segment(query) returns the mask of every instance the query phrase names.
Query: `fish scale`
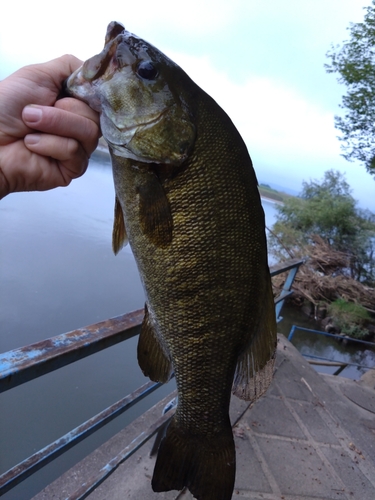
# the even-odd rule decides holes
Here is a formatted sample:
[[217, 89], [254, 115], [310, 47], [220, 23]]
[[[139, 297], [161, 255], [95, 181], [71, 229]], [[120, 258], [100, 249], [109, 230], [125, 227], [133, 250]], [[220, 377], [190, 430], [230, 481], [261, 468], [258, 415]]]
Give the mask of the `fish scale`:
[[117, 252], [127, 237], [132, 248], [146, 295], [145, 315], [138, 345], [138, 358], [141, 369], [154, 380], [166, 382], [174, 369], [179, 396], [177, 409], [159, 449], [152, 482], [154, 491], [188, 488], [198, 500], [231, 500], [235, 476], [235, 451], [229, 415], [231, 391], [243, 399], [254, 400], [266, 390], [272, 378], [276, 341], [276, 325], [271, 284], [268, 266], [264, 219], [254, 171], [246, 146], [227, 114], [177, 66], [153, 46], [111, 23], [107, 29], [106, 44], [102, 53], [87, 62], [69, 78], [67, 86], [70, 93], [91, 105], [101, 114], [102, 132], [110, 148], [116, 195], [114, 248]]

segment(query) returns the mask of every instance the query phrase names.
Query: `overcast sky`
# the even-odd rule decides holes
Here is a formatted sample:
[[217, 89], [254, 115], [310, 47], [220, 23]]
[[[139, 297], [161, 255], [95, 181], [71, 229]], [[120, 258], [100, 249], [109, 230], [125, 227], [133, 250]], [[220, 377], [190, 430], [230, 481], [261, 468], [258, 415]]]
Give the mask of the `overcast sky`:
[[184, 70], [226, 110], [240, 131], [250, 151], [259, 181], [274, 183], [300, 191], [302, 180], [321, 179], [325, 171], [332, 168], [344, 172], [356, 198], [362, 207], [375, 211], [375, 181], [360, 164], [347, 162], [340, 155], [340, 145], [334, 125], [334, 115], [340, 112], [339, 104], [345, 89], [336, 82], [336, 76], [325, 72], [326, 53], [332, 44], [341, 44], [348, 36], [347, 28], [350, 22], [361, 22], [364, 16], [363, 7], [370, 5], [371, 0], [192, 0], [183, 3], [173, 0], [108, 0], [98, 3], [85, 0], [66, 0], [59, 2], [36, 0], [8, 1], [0, 19], [0, 80], [25, 64], [45, 61], [70, 52], [84, 60], [102, 50], [107, 24], [113, 20], [123, 23], [127, 29], [153, 44], [182, 66]]

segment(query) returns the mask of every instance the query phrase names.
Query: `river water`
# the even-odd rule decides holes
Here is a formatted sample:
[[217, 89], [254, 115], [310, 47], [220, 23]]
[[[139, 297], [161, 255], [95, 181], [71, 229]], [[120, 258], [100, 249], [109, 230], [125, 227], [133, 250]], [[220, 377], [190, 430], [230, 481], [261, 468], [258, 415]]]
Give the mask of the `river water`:
[[[110, 163], [92, 161], [86, 174], [66, 188], [40, 193], [15, 193], [0, 201], [0, 353], [29, 344], [143, 307], [144, 295], [130, 247], [125, 247], [115, 258], [111, 248], [114, 194]], [[139, 368], [136, 359], [136, 338], [95, 355], [0, 395], [0, 474], [146, 382]], [[148, 399], [89, 438], [4, 496], [4, 500], [25, 500], [29, 498], [145, 410], [151, 404]], [[263, 200], [267, 225], [273, 225], [276, 210], [274, 203]], [[152, 404], [173, 389], [173, 381], [150, 397]]]

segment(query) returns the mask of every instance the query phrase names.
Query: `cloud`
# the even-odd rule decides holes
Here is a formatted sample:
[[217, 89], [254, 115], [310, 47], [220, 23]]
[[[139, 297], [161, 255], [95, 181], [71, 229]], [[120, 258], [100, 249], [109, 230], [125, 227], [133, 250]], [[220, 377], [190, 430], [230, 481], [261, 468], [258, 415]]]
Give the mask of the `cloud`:
[[250, 149], [262, 150], [270, 162], [281, 156], [296, 157], [314, 157], [318, 159], [337, 157], [340, 153], [332, 113], [309, 102], [295, 91], [287, 88], [280, 82], [254, 75], [241, 84], [231, 80], [228, 74], [215, 68], [207, 57], [194, 57], [176, 53], [169, 56], [179, 63], [192, 78], [198, 84], [218, 102], [232, 119]]
[[[139, 3], [120, 0], [108, 0], [100, 11], [88, 0], [66, 0], [57, 17], [46, 0], [10, 2], [0, 19], [0, 79], [24, 64], [49, 60], [68, 51], [83, 59], [87, 59], [102, 49], [107, 23], [114, 19], [123, 22], [128, 29], [153, 43], [184, 68], [191, 77], [219, 103], [232, 119], [243, 137], [255, 162], [289, 178], [291, 183], [299, 182], [303, 179], [318, 178], [329, 168], [347, 170], [358, 185], [361, 178], [366, 191], [374, 186], [362, 166], [356, 167], [342, 160], [333, 117], [342, 91], [331, 84], [327, 86], [320, 71], [323, 66], [330, 41], [341, 41], [348, 23], [363, 18], [362, 0], [354, 3], [349, 0], [318, 0], [312, 12], [298, 0], [287, 0], [283, 3], [275, 2], [270, 12], [268, 3], [255, 0], [193, 0], [176, 8], [175, 0], [143, 1], [141, 8]], [[333, 26], [330, 20], [332, 12], [338, 13]]]
[[102, 49], [107, 24], [114, 20], [121, 22], [131, 31], [151, 41], [160, 40], [165, 32], [169, 33], [170, 39], [179, 38], [183, 33], [191, 38], [203, 34], [208, 35], [221, 32], [239, 16], [239, 6], [245, 0], [204, 0], [189, 0], [189, 5], [180, 5], [177, 9], [175, 0], [160, 0], [156, 2], [149, 0], [143, 0], [142, 5], [138, 2], [127, 2], [123, 0], [108, 0], [100, 9], [90, 0], [65, 0], [57, 15], [49, 0], [21, 0], [17, 2], [9, 2], [0, 19], [0, 57], [3, 67], [6, 62], [12, 72], [21, 65], [48, 60], [68, 52], [72, 53], [84, 59], [88, 58]]
[[[233, 24], [241, 11], [243, 0], [228, 2], [224, 0], [190, 0], [189, 5], [176, 13], [175, 1], [171, 0], [162, 0], [156, 4], [145, 2], [140, 16], [139, 5], [131, 2], [123, 9], [123, 1], [115, 0], [109, 1], [100, 16], [93, 11], [92, 2], [66, 0], [57, 20], [47, 2], [42, 0], [32, 2], [10, 3], [7, 11], [0, 21], [0, 59], [16, 65], [11, 71], [23, 64], [47, 60], [68, 51], [84, 59], [90, 57], [101, 50], [107, 22], [113, 19], [121, 20], [133, 31], [153, 41], [151, 30], [160, 31], [164, 26], [188, 33], [206, 32], [211, 30], [225, 34], [225, 27]], [[333, 114], [311, 104], [294, 90], [286, 87], [282, 80], [276, 80], [256, 75], [247, 77], [239, 83], [235, 81], [236, 74], [231, 75], [224, 59], [222, 68], [215, 67], [208, 55], [198, 56], [169, 52], [170, 57], [175, 60], [224, 108], [235, 123], [251, 150], [262, 154], [267, 162], [274, 162], [281, 156], [293, 157], [307, 155], [321, 158], [339, 155], [339, 147], [333, 125]], [[247, 10], [255, 9], [256, 2], [246, 2]], [[15, 15], [21, 7], [23, 16]], [[13, 14], [18, 23], [11, 22]], [[239, 64], [243, 64], [241, 57]]]
[[338, 170], [346, 174], [348, 182], [352, 186], [354, 197], [360, 201], [361, 206], [375, 210], [373, 191], [374, 187], [374, 180], [365, 170], [363, 166], [345, 161], [341, 155], [340, 144], [337, 138], [338, 132], [334, 127], [334, 119], [333, 112], [311, 102], [296, 91], [285, 86], [283, 82], [254, 75], [240, 84], [236, 82], [223, 70], [215, 68], [207, 56], [195, 57], [184, 54], [170, 52], [166, 54], [182, 67], [197, 84], [216, 100], [232, 119], [247, 145], [255, 165], [258, 179], [275, 183], [301, 191], [302, 180], [323, 179], [324, 172], [329, 169]]

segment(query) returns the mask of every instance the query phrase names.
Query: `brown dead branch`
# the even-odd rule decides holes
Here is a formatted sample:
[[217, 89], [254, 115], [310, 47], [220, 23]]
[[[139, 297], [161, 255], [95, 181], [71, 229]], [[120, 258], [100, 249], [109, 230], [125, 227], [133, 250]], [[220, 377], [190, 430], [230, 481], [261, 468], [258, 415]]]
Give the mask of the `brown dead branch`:
[[[306, 263], [300, 267], [295, 279], [293, 286], [294, 293], [292, 297], [296, 303], [301, 303], [305, 298], [316, 306], [322, 301], [329, 303], [339, 298], [341, 298], [349, 302], [355, 302], [370, 310], [374, 310], [375, 306], [375, 289], [366, 286], [350, 277], [346, 272], [349, 262], [349, 257], [344, 252], [340, 252], [331, 248], [320, 236], [314, 235], [312, 238], [313, 243], [307, 246], [301, 250], [301, 254], [308, 255], [309, 257]], [[286, 275], [285, 274], [276, 276], [272, 280], [275, 293], [280, 293], [284, 283]]]

